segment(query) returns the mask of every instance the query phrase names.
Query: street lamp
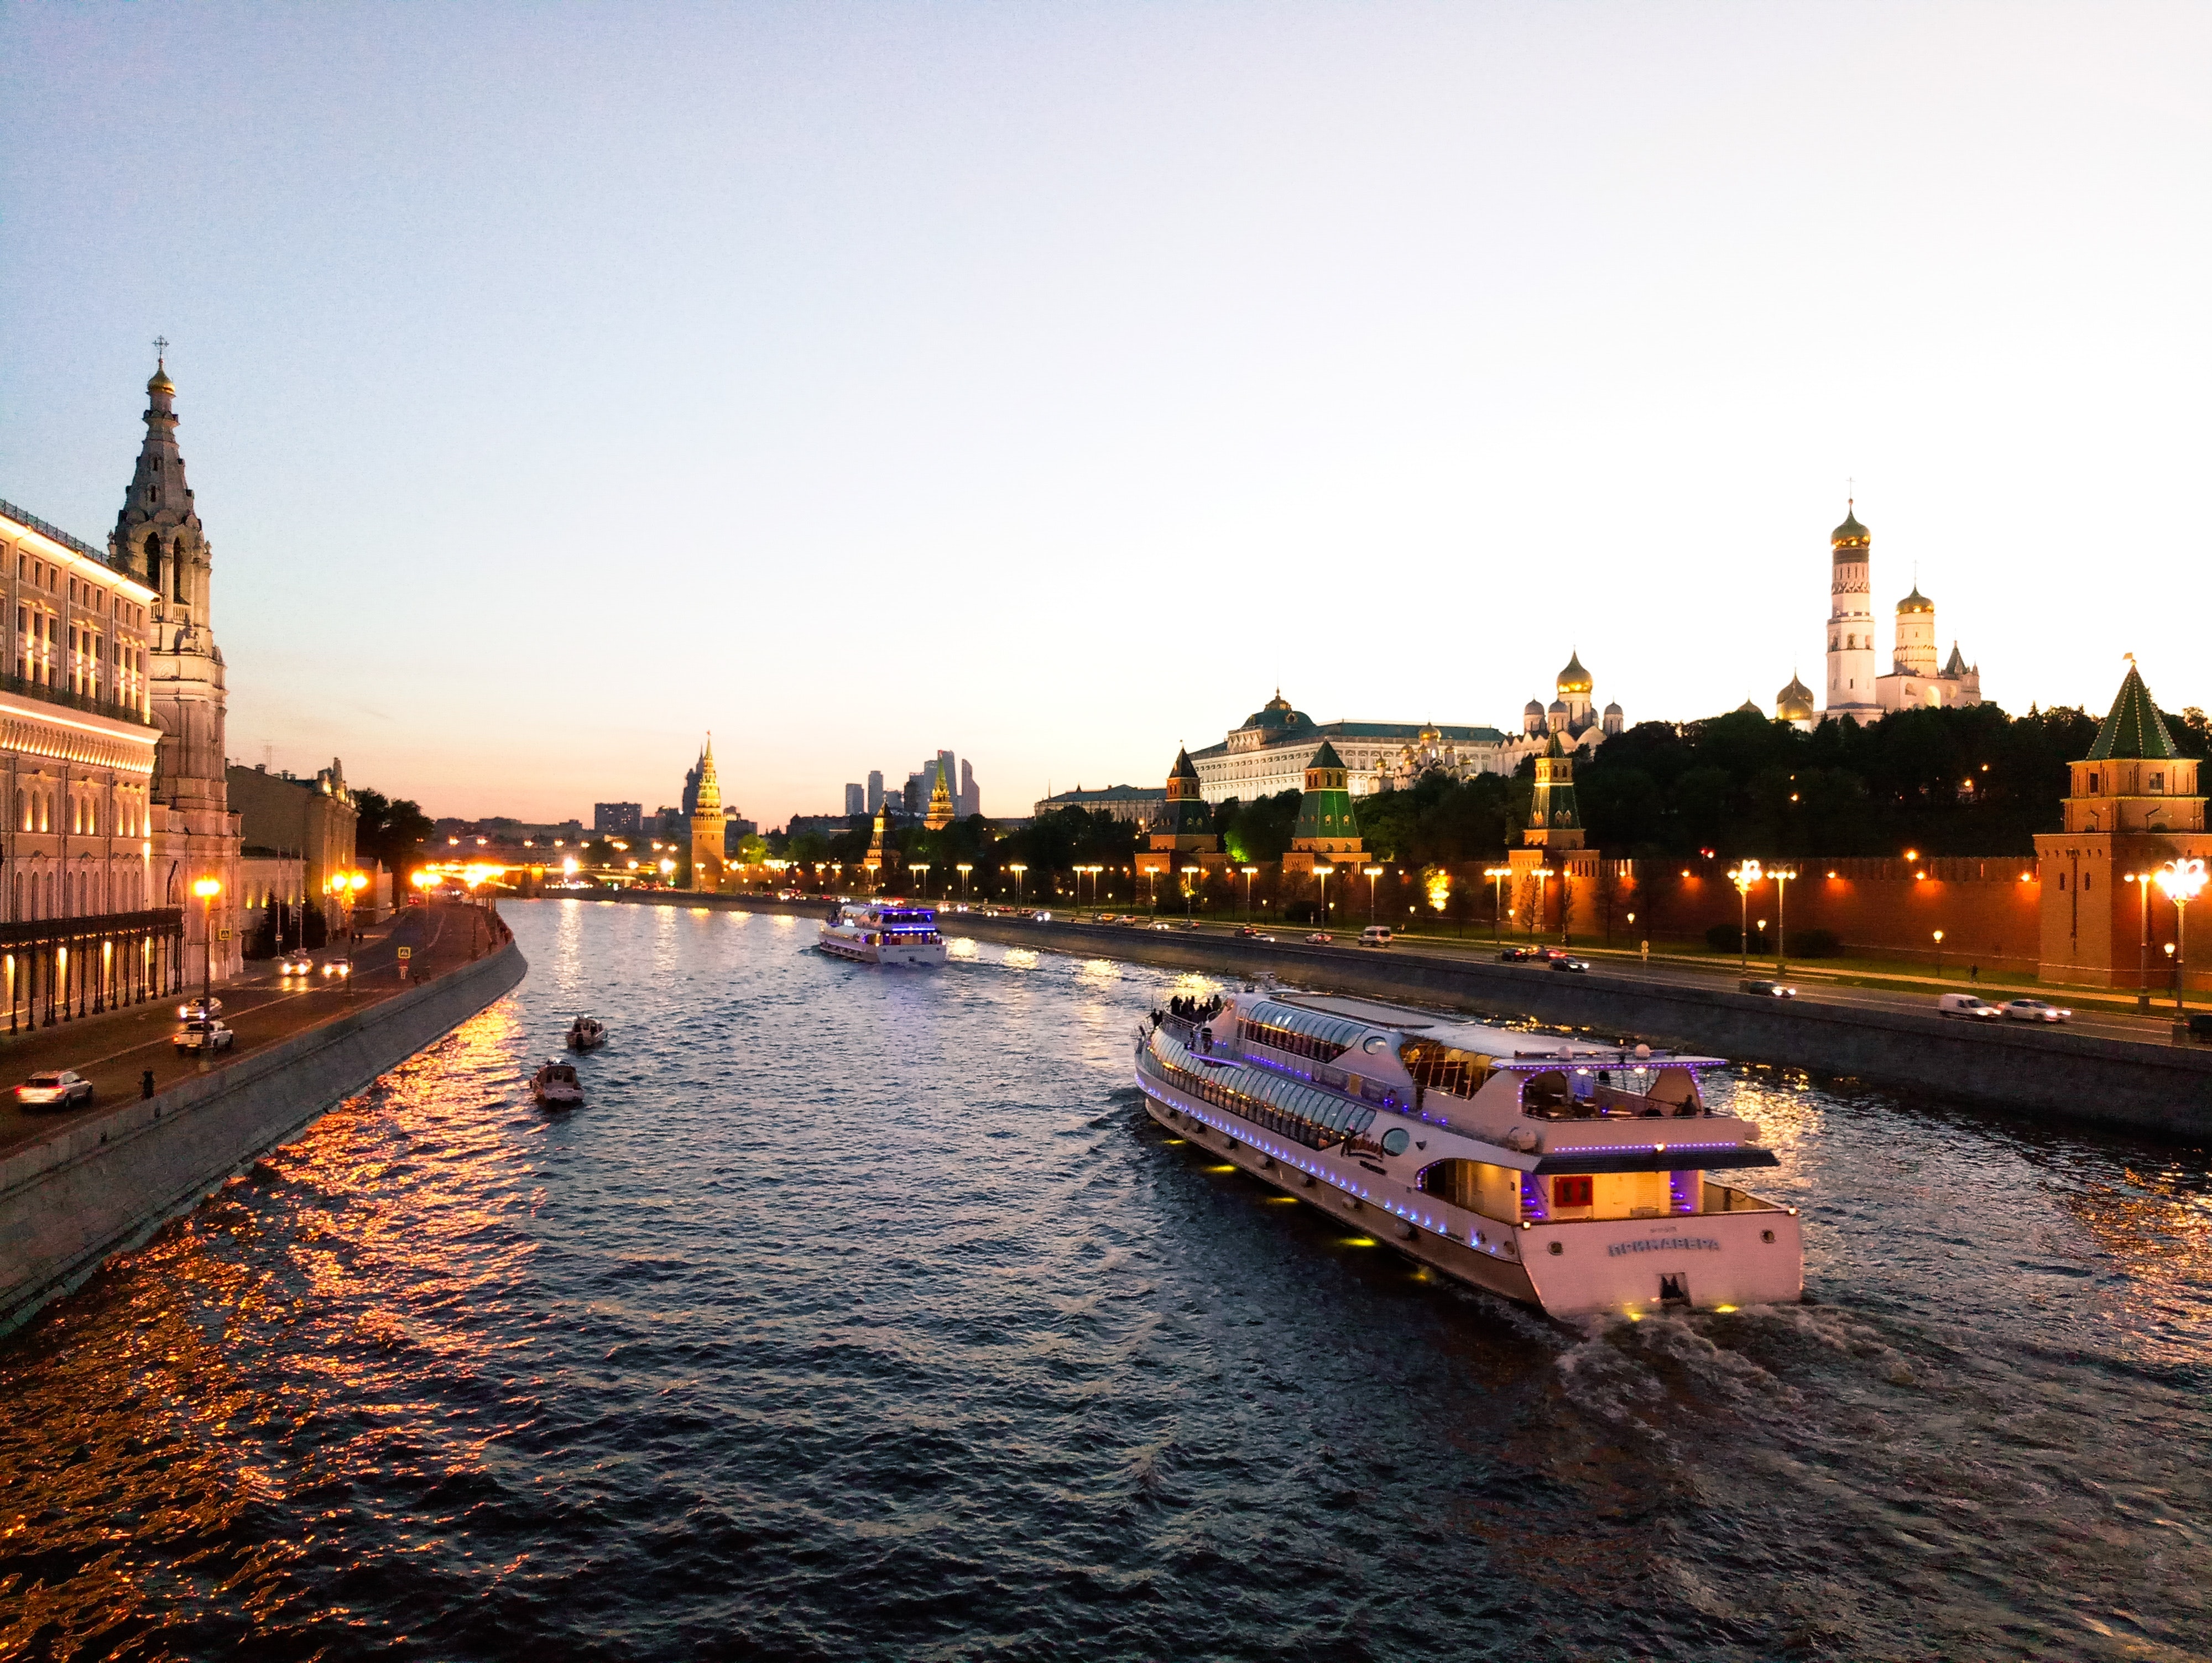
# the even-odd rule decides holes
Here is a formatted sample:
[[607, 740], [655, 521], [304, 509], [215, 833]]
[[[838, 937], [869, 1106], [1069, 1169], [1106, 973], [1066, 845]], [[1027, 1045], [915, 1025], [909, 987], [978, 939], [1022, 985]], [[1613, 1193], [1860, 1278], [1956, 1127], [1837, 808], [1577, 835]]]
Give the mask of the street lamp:
[[1024, 877], [1027, 868], [1026, 863], [1010, 863], [1008, 869], [1016, 875], [1018, 886], [1018, 907], [1023, 904], [1022, 897]]
[[931, 867], [929, 863], [910, 863], [908, 870], [917, 876], [920, 885], [919, 895], [921, 899], [927, 901], [927, 875]]
[[1197, 865], [1183, 865], [1180, 870], [1185, 880], [1184, 886], [1186, 905], [1187, 922], [1193, 920], [1194, 887], [1189, 880], [1203, 870]]
[[2176, 944], [2174, 950], [2176, 1005], [2175, 1032], [2177, 1040], [2185, 1035], [2185, 909], [2208, 881], [2204, 859], [2177, 858], [2158, 870], [2155, 880], [2177, 911]]
[[1777, 925], [1778, 935], [1778, 976], [1786, 975], [1786, 883], [1800, 876], [1795, 868], [1768, 869], [1765, 875], [1776, 882], [1778, 895]]
[[1502, 890], [1503, 883], [1512, 875], [1512, 869], [1508, 865], [1493, 865], [1484, 870], [1483, 876], [1493, 881], [1493, 944], [1499, 939], [1500, 920], [1503, 913]]
[[1557, 874], [1554, 869], [1540, 865], [1532, 872], [1539, 883], [1539, 893], [1531, 922], [1531, 939], [1545, 926], [1547, 882], [1552, 877]]
[[1376, 881], [1384, 870], [1381, 865], [1363, 868], [1363, 875], [1369, 877], [1370, 883], [1370, 927], [1376, 922]]
[[961, 885], [961, 899], [963, 905], [967, 902], [969, 888], [969, 878], [973, 870], [973, 864], [963, 863], [956, 865], [955, 869], [959, 875]]
[[1327, 923], [1328, 904], [1326, 899], [1326, 883], [1328, 877], [1334, 875], [1335, 868], [1329, 865], [1316, 865], [1313, 869], [1320, 883], [1320, 907], [1322, 916], [1318, 922], [1325, 929]]
[[2148, 972], [2148, 910], [2149, 889], [2154, 880], [2152, 874], [2146, 872], [2127, 873], [2123, 881], [2136, 884], [2139, 888], [2141, 904], [2141, 936], [2139, 955], [2139, 980], [2138, 1009], [2148, 1012], [2152, 1005]]
[[1748, 936], [1749, 926], [1747, 908], [1749, 890], [1760, 881], [1762, 871], [1759, 861], [1747, 859], [1735, 867], [1729, 869], [1726, 875], [1739, 892], [1741, 906], [1740, 922], [1740, 944], [1741, 950], [1741, 969], [1747, 974], [1748, 962]]
[[1941, 980], [1942, 974], [1942, 947], [1945, 934], [1944, 930], [1937, 929], [1932, 932], [1936, 955], [1936, 968], [1937, 979]]
[[1252, 905], [1252, 882], [1258, 870], [1257, 866], [1245, 865], [1238, 869], [1245, 880], [1247, 894], [1244, 917], [1247, 923], [1250, 922]]
[[222, 884], [214, 877], [205, 877], [194, 881], [191, 890], [204, 902], [204, 1004], [211, 996], [211, 973], [214, 938], [211, 923], [213, 901], [222, 891]]

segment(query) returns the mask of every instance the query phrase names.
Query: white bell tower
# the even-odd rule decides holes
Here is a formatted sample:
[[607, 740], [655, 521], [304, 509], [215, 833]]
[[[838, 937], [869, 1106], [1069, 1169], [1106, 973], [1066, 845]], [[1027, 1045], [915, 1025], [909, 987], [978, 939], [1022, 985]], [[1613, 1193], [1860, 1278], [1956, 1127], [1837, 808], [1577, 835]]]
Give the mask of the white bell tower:
[[1832, 532], [1832, 610], [1828, 630], [1824, 711], [1830, 715], [1850, 714], [1863, 721], [1880, 713], [1876, 694], [1877, 658], [1870, 600], [1870, 533], [1855, 517], [1855, 501], [1847, 507], [1846, 519]]

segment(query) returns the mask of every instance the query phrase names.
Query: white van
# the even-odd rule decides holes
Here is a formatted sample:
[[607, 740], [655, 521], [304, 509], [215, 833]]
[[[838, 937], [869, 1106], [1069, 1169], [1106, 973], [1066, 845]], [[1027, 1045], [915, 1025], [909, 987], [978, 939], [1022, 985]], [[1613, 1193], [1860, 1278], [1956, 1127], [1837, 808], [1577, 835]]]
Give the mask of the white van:
[[1392, 941], [1391, 927], [1376, 925], [1371, 925], [1364, 928], [1358, 938], [1358, 945], [1364, 947], [1389, 947]]
[[1938, 1015], [1978, 1020], [1999, 1020], [2002, 1013], [1999, 1009], [1983, 1001], [1978, 996], [1965, 993], [1946, 993], [1939, 997]]

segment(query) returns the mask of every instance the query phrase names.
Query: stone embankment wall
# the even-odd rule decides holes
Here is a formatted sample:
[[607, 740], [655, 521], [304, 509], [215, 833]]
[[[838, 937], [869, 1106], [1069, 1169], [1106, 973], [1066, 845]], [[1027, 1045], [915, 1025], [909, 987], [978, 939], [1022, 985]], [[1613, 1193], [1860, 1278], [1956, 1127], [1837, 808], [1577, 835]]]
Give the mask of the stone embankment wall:
[[959, 920], [958, 930], [983, 938], [1082, 956], [1101, 956], [1237, 976], [1271, 972], [1315, 988], [1458, 1008], [1474, 1014], [1516, 1014], [1554, 1025], [1875, 1082], [2017, 1112], [2122, 1126], [2194, 1140], [2212, 1135], [2212, 1049], [2100, 1039], [2057, 1029], [1972, 1023], [1911, 1012], [1778, 1000], [1722, 987], [1673, 986], [1603, 974], [1561, 975], [1528, 966], [1426, 956], [1401, 950], [1322, 949], [1205, 936], [992, 919]]
[[512, 940], [484, 958], [142, 1101], [70, 1125], [52, 1138], [0, 1162], [0, 1332], [13, 1327], [88, 1275], [107, 1257], [141, 1241], [164, 1220], [189, 1207], [254, 1156], [289, 1138], [343, 1100], [497, 1000], [523, 979], [527, 964]]
[[[2036, 1116], [2122, 1126], [2195, 1141], [2212, 1135], [2212, 1047], [2102, 1039], [2057, 1028], [1963, 1023], [1913, 1011], [1776, 1000], [1723, 986], [1670, 985], [1604, 973], [1563, 976], [1534, 966], [1428, 954], [1401, 946], [1378, 950], [1255, 941], [1224, 935], [1029, 921], [965, 914], [945, 919], [947, 932], [1082, 956], [1101, 956], [1237, 977], [1270, 972], [1309, 987], [1459, 1009], [1474, 1016], [1522, 1016], [1548, 1024], [1848, 1077]], [[665, 894], [624, 896], [631, 903], [824, 914], [823, 902]]]

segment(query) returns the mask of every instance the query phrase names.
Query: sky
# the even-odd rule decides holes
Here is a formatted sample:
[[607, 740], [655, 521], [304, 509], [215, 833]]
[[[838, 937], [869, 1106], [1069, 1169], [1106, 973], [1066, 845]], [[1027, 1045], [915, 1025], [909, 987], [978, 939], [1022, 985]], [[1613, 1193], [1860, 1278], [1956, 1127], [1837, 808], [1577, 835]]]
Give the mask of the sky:
[[763, 824], [842, 808], [842, 786], [951, 748], [975, 765], [988, 813], [1021, 814], [1049, 787], [1161, 780], [1179, 743], [1211, 744], [1280, 689], [1312, 717], [1515, 725], [1575, 650], [1631, 720], [1695, 719], [1821, 676], [1830, 531], [1855, 492], [1882, 623], [1916, 578], [1997, 703], [2108, 705], [2130, 650], [2166, 708], [2209, 702], [2203, 519], [2212, 364], [2212, 7], [2098, 5], [881, 4], [0, 8], [0, 496], [103, 544], [131, 473], [155, 335], [167, 337], [186, 467], [211, 545], [234, 759], [346, 775], [443, 814], [586, 818], [597, 800], [669, 804], [709, 729], [726, 798]]

